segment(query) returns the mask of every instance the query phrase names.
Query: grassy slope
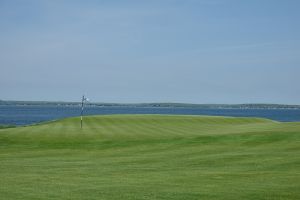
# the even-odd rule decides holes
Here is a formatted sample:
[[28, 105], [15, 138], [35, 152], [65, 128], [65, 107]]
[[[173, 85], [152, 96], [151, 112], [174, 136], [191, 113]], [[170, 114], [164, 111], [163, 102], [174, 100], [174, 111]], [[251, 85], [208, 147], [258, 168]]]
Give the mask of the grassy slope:
[[84, 128], [80, 131], [79, 124], [79, 118], [71, 118], [34, 126], [5, 129], [0, 129], [0, 199], [14, 200], [57, 199], [196, 199], [300, 199], [300, 123], [281, 123], [263, 119], [245, 118], [144, 115], [113, 115], [111, 116], [97, 116], [85, 117]]

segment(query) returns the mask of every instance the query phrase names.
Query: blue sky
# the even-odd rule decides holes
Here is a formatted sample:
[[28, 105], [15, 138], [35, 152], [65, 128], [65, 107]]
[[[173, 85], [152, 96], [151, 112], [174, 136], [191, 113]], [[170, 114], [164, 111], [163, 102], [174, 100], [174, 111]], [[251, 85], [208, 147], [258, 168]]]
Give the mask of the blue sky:
[[176, 102], [199, 103], [277, 103], [300, 104], [300, 0], [253, 0], [249, 1], [239, 0], [189, 0], [113, 1], [82, 1], [41, 0], [31, 1], [0, 0], [0, 99], [23, 100], [48, 100], [79, 101], [82, 94], [86, 94], [94, 102]]

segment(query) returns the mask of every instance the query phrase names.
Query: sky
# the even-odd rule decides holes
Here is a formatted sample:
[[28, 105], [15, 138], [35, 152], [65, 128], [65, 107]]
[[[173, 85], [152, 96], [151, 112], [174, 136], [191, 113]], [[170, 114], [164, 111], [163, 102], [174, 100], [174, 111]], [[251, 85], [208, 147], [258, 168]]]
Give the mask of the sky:
[[80, 101], [83, 93], [94, 102], [109, 102], [124, 103], [157, 102], [208, 103], [267, 103], [300, 104], [300, 1], [296, 0], [169, 0], [54, 0], [0, 0], [0, 99], [9, 100], [76, 101]]

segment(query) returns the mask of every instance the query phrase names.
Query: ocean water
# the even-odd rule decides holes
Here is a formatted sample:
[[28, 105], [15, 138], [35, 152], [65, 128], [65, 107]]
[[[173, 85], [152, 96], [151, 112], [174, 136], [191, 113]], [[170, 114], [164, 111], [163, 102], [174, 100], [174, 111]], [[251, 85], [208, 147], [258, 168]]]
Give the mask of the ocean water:
[[[84, 111], [84, 115], [90, 115], [123, 114], [171, 114], [194, 115], [228, 116], [239, 117], [261, 117], [283, 122], [287, 122], [300, 121], [300, 109], [212, 109], [190, 108], [152, 107], [130, 107], [106, 106], [104, 107], [85, 107]], [[79, 116], [82, 108], [75, 106], [30, 106], [0, 105], [0, 124], [23, 125], [27, 125], [46, 121], [58, 119], [75, 116]]]

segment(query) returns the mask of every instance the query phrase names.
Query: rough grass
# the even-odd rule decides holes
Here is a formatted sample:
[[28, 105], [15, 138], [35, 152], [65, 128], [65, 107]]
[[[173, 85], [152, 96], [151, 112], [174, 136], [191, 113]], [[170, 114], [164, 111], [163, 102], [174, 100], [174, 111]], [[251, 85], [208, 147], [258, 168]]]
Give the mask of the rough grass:
[[32, 126], [4, 129], [0, 129], [0, 199], [10, 200], [59, 199], [99, 199], [103, 200], [108, 199], [198, 199], [300, 199], [300, 123], [281, 123], [265, 119], [247, 118], [188, 116], [137, 115], [113, 115], [109, 116], [90, 116], [84, 118], [84, 126], [81, 131], [79, 118], [70, 118]]

